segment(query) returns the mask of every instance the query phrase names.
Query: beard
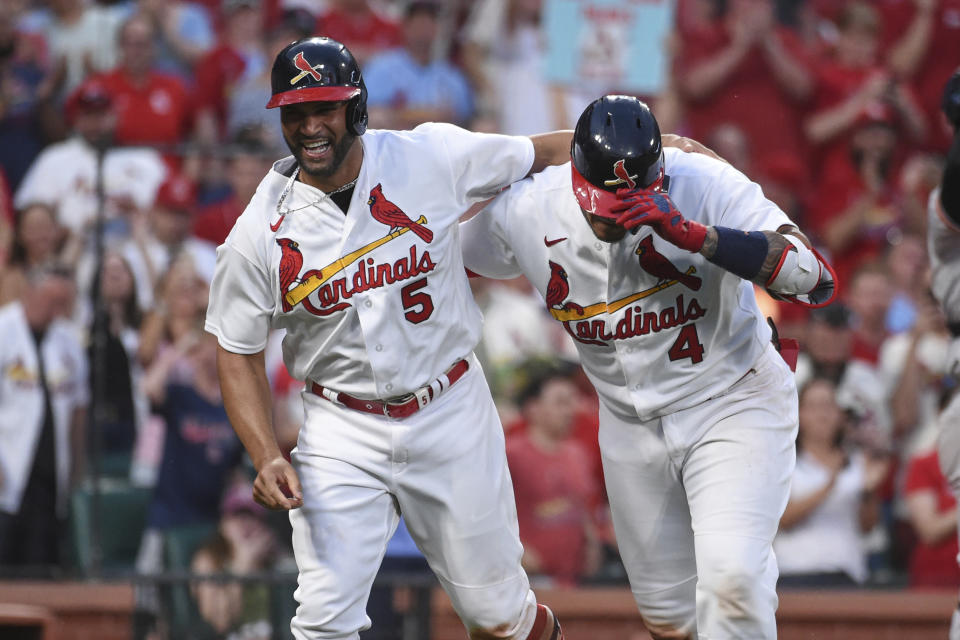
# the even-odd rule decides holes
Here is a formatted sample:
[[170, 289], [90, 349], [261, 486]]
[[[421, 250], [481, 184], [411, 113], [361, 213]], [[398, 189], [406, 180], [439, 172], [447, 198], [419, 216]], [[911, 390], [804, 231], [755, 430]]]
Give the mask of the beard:
[[349, 132], [344, 132], [341, 138], [331, 145], [331, 156], [328, 163], [320, 163], [306, 158], [300, 142], [293, 142], [284, 135], [285, 142], [295, 157], [302, 172], [314, 178], [326, 179], [334, 175], [341, 166], [357, 137]]

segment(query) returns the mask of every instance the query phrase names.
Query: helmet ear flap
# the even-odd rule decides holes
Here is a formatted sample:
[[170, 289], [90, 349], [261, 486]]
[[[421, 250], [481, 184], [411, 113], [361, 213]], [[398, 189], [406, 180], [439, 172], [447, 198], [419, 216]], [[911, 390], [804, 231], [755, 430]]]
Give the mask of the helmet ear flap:
[[366, 105], [367, 99], [367, 90], [361, 79], [361, 93], [353, 98], [349, 101], [346, 110], [346, 114], [347, 126], [350, 133], [357, 136], [363, 135], [366, 131], [369, 117]]

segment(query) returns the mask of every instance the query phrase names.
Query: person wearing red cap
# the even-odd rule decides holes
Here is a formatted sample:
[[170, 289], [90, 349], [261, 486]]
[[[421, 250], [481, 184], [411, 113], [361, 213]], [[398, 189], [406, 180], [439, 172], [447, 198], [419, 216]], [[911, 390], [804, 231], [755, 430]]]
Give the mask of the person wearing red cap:
[[137, 281], [138, 301], [142, 309], [150, 309], [153, 305], [156, 285], [174, 259], [182, 254], [189, 256], [199, 276], [209, 284], [212, 277], [216, 256], [215, 245], [205, 240], [194, 237], [191, 233], [196, 207], [196, 198], [194, 185], [182, 175], [173, 172], [161, 186], [152, 207], [135, 215], [131, 239], [125, 243], [123, 252], [129, 263]]

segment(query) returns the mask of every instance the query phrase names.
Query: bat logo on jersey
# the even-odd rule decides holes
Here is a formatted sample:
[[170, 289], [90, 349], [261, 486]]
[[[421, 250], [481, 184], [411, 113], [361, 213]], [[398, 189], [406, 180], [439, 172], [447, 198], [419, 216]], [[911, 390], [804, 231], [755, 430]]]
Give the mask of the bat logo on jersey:
[[635, 252], [639, 259], [639, 263], [642, 269], [662, 281], [677, 281], [693, 291], [699, 290], [702, 283], [701, 278], [682, 272], [669, 260], [655, 249], [653, 242], [653, 234], [645, 237], [639, 244]]
[[622, 184], [626, 184], [628, 188], [633, 189], [637, 186], [636, 181], [637, 175], [630, 176], [625, 167], [625, 160], [623, 159], [616, 161], [613, 171], [616, 178], [611, 180], [605, 180], [604, 182], [605, 186], [614, 186]]
[[290, 80], [290, 85], [294, 85], [308, 75], [312, 76], [315, 81], [320, 82], [322, 78], [321, 74], [317, 71], [316, 67], [312, 66], [305, 58], [303, 52], [301, 51], [294, 57], [294, 64], [301, 72]]
[[551, 271], [546, 293], [546, 303], [549, 310], [573, 311], [583, 316], [583, 307], [573, 302], [563, 302], [569, 294], [569, 288], [568, 275], [562, 266], [552, 261], [548, 261]]
[[[377, 262], [371, 257], [361, 258], [378, 247], [397, 238], [410, 229], [402, 228], [376, 240], [336, 260], [322, 269], [311, 269], [299, 275], [305, 260], [297, 242], [289, 238], [279, 238], [276, 242], [281, 248], [278, 274], [282, 310], [287, 313], [300, 303], [312, 315], [327, 316], [350, 307], [348, 299], [359, 293], [425, 274], [433, 270], [436, 266], [427, 250], [419, 255], [415, 244], [410, 247], [409, 254], [393, 262]], [[345, 277], [333, 278], [348, 267], [359, 261], [351, 279]], [[309, 297], [316, 292], [316, 305]], [[421, 216], [417, 223], [426, 223], [426, 218]]]
[[[674, 306], [664, 308], [659, 311], [644, 311], [640, 305], [630, 307], [636, 302], [684, 281], [700, 286], [700, 279], [692, 275], [697, 271], [692, 265], [684, 272], [679, 271], [659, 253], [650, 253], [661, 257], [673, 269], [668, 278], [659, 276], [661, 281], [653, 287], [629, 295], [612, 302], [598, 302], [585, 307], [572, 302], [564, 302], [569, 294], [568, 274], [562, 266], [552, 261], [548, 261], [551, 271], [545, 294], [548, 309], [552, 316], [562, 324], [571, 337], [581, 343], [607, 346], [608, 341], [625, 339], [651, 333], [657, 333], [686, 323], [704, 316], [706, 312], [695, 298], [687, 302], [682, 294], [676, 297]], [[597, 316], [614, 314], [627, 308], [612, 332], [608, 331], [606, 319]]]
[[427, 243], [432, 242], [433, 232], [418, 222], [414, 221], [400, 208], [384, 196], [381, 184], [379, 183], [371, 189], [367, 204], [369, 205], [371, 214], [374, 219], [390, 227], [392, 232], [402, 228], [409, 229]]

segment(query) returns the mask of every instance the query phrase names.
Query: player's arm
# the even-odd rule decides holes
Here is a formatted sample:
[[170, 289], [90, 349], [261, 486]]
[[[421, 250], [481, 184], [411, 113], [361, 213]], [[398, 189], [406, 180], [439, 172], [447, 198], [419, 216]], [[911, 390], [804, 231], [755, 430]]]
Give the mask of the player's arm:
[[298, 478], [292, 467], [282, 456], [273, 427], [271, 406], [272, 398], [266, 373], [263, 350], [252, 354], [233, 353], [218, 345], [217, 366], [223, 400], [230, 422], [251, 458], [258, 473], [254, 483], [254, 499], [265, 507], [273, 509], [292, 509], [302, 505], [302, 495]]
[[540, 172], [548, 166], [562, 165], [570, 161], [570, 152], [573, 135], [573, 130], [561, 130], [548, 133], [529, 136], [534, 148], [534, 160], [528, 175]]
[[794, 225], [780, 225], [776, 231], [736, 229], [717, 225], [708, 226], [685, 218], [666, 193], [635, 190], [619, 194], [621, 202], [613, 211], [621, 213], [617, 222], [629, 229], [643, 225], [651, 226], [664, 239], [685, 250], [703, 255], [709, 261], [740, 277], [760, 285], [776, 296], [801, 304], [812, 306], [823, 306], [831, 302], [835, 294], [835, 276], [829, 264], [814, 250], [805, 236]]
[[302, 494], [296, 471], [282, 456], [273, 427], [271, 395], [264, 362], [264, 352], [275, 302], [269, 274], [256, 258], [255, 245], [245, 239], [242, 231], [235, 227], [236, 242], [241, 248], [233, 247], [230, 239], [217, 250], [217, 263], [211, 286], [205, 329], [218, 337], [218, 374], [224, 403], [230, 422], [251, 458], [257, 473], [254, 483], [254, 499], [265, 507], [273, 509], [292, 509], [302, 505]]

